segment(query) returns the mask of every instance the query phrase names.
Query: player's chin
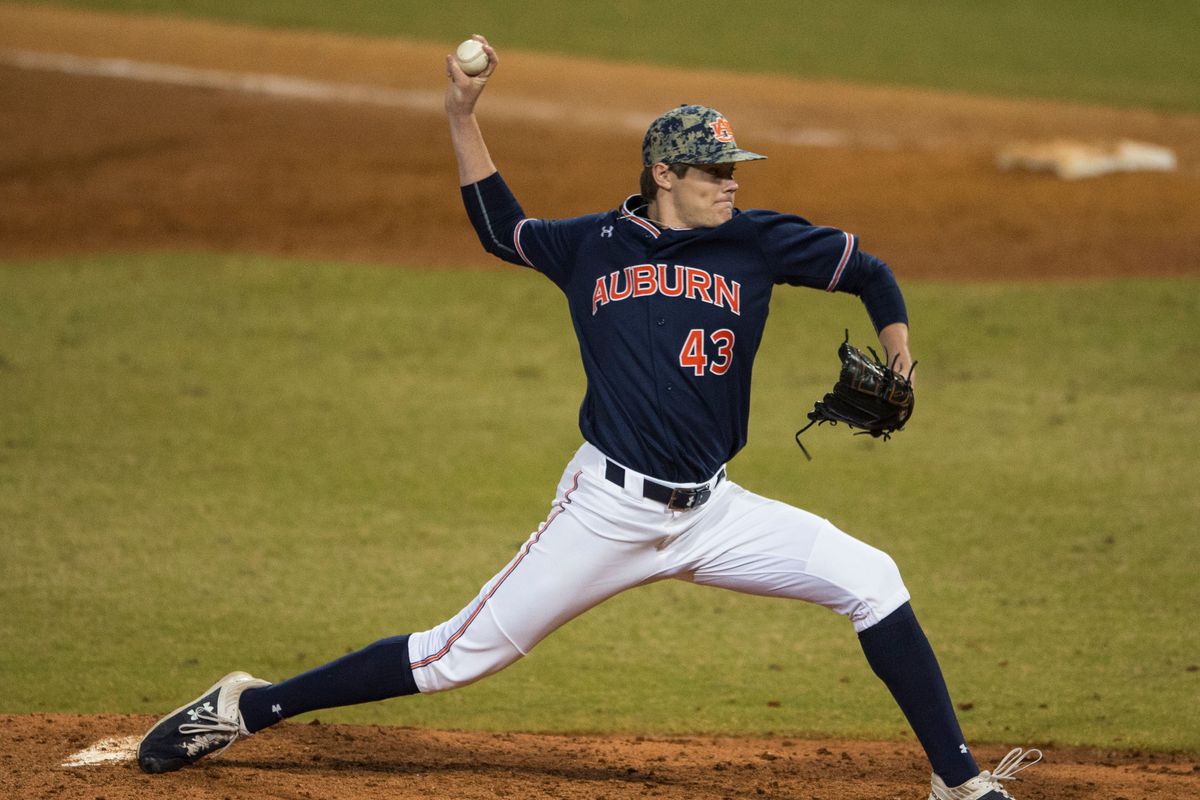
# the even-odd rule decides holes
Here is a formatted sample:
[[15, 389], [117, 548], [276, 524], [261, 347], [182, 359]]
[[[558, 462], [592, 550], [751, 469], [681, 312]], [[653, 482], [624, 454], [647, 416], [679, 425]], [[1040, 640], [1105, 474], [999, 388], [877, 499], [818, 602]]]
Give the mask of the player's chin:
[[713, 216], [715, 224], [719, 225], [730, 220], [733, 215], [733, 207], [732, 203], [718, 203], [714, 209]]

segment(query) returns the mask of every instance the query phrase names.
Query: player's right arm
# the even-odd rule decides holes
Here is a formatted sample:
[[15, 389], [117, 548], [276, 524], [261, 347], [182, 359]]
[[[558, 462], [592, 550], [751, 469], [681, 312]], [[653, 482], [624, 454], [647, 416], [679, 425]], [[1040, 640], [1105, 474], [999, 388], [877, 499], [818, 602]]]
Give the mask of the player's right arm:
[[483, 45], [489, 61], [483, 72], [475, 76], [467, 76], [459, 66], [453, 55], [446, 55], [446, 64], [448, 81], [444, 102], [450, 128], [451, 139], [458, 164], [460, 185], [464, 187], [479, 182], [497, 171], [492, 161], [474, 112], [476, 104], [486, 84], [498, 65], [498, 55], [483, 36], [477, 35], [473, 37]]
[[570, 225], [528, 218], [493, 163], [475, 115], [476, 103], [498, 63], [497, 54], [484, 37], [476, 35], [488, 56], [489, 63], [483, 72], [473, 77], [465, 74], [452, 56], [446, 56], [447, 86], [444, 101], [455, 155], [458, 163], [460, 189], [467, 214], [485, 250], [507, 262], [536, 269], [557, 282], [563, 279], [568, 260], [564, 255], [571, 250]]
[[524, 211], [499, 174], [491, 158], [475, 114], [475, 107], [488, 81], [498, 65], [498, 55], [483, 36], [475, 35], [475, 39], [483, 45], [489, 61], [487, 67], [477, 76], [466, 76], [452, 55], [446, 55], [447, 84], [444, 101], [454, 152], [457, 160], [461, 193], [468, 216], [485, 250], [510, 263], [527, 265], [516, 246], [516, 228], [525, 218]]

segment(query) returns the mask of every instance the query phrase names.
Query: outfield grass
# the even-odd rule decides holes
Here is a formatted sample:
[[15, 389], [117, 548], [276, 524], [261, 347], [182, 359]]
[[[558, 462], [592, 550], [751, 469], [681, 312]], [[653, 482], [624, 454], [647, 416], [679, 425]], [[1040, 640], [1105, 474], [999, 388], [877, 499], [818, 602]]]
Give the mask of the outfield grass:
[[[575, 416], [583, 382], [563, 303], [549, 282], [519, 269], [450, 273], [200, 255], [105, 258], [0, 265], [0, 673], [0, 711], [162, 712], [236, 666], [277, 680], [386, 635], [430, 626], [457, 610], [545, 517], [558, 473], [578, 442]], [[1196, 341], [1200, 339], [1200, 282], [1182, 279], [1015, 286], [910, 285], [920, 396], [912, 426], [887, 444], [826, 428], [809, 432], [815, 462], [805, 463], [791, 436], [833, 373], [842, 327], [866, 342], [867, 320], [854, 299], [780, 289], [758, 367], [751, 444], [732, 466], [739, 483], [820, 512], [897, 557], [975, 741], [1079, 743], [1200, 750], [1200, 730], [1185, 720], [1200, 691], [1195, 627], [1200, 396]], [[511, 670], [458, 692], [320, 713], [323, 719], [485, 729], [767, 732], [897, 737], [906, 726], [865, 664], [847, 621], [822, 609], [670, 583], [629, 592], [563, 628]]]
[[990, 94], [1049, 97], [1093, 103], [1200, 112], [1200, 59], [1196, 59], [1195, 31], [1200, 29], [1200, 4], [1187, 0], [1133, 3], [1116, 0], [1012, 0], [1000, 3], [977, 0], [945, 0], [805, 2], [773, 0], [734, 5], [710, 0], [625, 0], [615, 3], [550, 0], [527, 0], [521, 4], [456, 0], [432, 3], [407, 0], [139, 0], [64, 0], [65, 4], [99, 9], [179, 14], [277, 26], [315, 28], [362, 34], [443, 40], [448, 47], [472, 32], [484, 32], [500, 47], [518, 47], [631, 61], [932, 87]]

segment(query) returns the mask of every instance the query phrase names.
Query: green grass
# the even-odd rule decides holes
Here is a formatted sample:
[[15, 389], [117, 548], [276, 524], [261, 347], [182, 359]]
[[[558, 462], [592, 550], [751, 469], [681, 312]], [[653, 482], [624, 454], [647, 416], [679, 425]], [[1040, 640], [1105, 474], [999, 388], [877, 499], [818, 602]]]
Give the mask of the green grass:
[[[0, 711], [162, 712], [234, 666], [277, 680], [387, 635], [430, 626], [459, 609], [545, 516], [559, 471], [579, 441], [574, 419], [583, 382], [563, 303], [550, 283], [525, 271], [431, 272], [216, 256], [145, 256], [0, 264], [0, 664]], [[826, 427], [809, 432], [815, 462], [805, 463], [791, 436], [834, 372], [842, 327], [866, 343], [866, 318], [854, 299], [780, 288], [758, 367], [751, 444], [732, 469], [739, 483], [818, 512], [895, 555], [940, 657], [972, 740], [1200, 749], [1200, 731], [1180, 714], [1200, 693], [1195, 626], [1200, 424], [1199, 322], [1200, 286], [1196, 280], [1146, 280], [1039, 286], [909, 285], [921, 393], [912, 425], [887, 445]], [[865, 664], [848, 622], [820, 608], [670, 583], [628, 592], [555, 633], [528, 658], [501, 674], [457, 692], [320, 713], [322, 719], [485, 729], [826, 734], [897, 738], [906, 725]]]
[[1200, 5], [1190, 0], [1133, 3], [1116, 0], [1015, 0], [1000, 3], [981, 0], [915, 0], [898, 4], [881, 0], [844, 0], [838, 3], [773, 0], [736, 5], [708, 0], [623, 0], [613, 3], [549, 0], [529, 0], [520, 4], [451, 0], [435, 4], [405, 0], [244, 0], [68, 0], [68, 5], [136, 12], [169, 13], [277, 26], [327, 29], [350, 33], [441, 40], [449, 46], [473, 32], [484, 32], [499, 46], [583, 54], [619, 60], [923, 86], [992, 94], [1048, 97], [1085, 102], [1180, 111], [1200, 111], [1200, 59], [1196, 54], [1194, 31], [1200, 30]]

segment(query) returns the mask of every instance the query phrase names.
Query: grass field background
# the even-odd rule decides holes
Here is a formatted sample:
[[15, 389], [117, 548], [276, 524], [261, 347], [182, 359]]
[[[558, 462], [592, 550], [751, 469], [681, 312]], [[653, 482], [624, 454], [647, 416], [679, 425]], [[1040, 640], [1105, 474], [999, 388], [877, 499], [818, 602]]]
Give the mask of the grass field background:
[[[583, 384], [564, 304], [550, 282], [515, 268], [454, 273], [207, 255], [165, 255], [6, 263], [0, 266], [0, 684], [0, 711], [162, 712], [235, 666], [279, 679], [392, 633], [424, 628], [458, 610], [546, 516], [558, 472], [578, 443], [575, 415]], [[1183, 279], [1014, 286], [917, 284], [908, 289], [922, 385], [911, 427], [886, 444], [826, 428], [809, 432], [815, 462], [805, 463], [791, 437], [834, 368], [842, 328], [869, 342], [867, 319], [856, 300], [793, 289], [778, 290], [758, 371], [750, 446], [732, 467], [742, 485], [817, 511], [896, 556], [943, 663], [970, 736], [979, 741], [1083, 743], [1200, 750], [1200, 731], [1185, 719], [1200, 689], [1193, 613], [1200, 600], [1196, 582], [1200, 373], [1179, 368], [1197, 361], [1200, 282]], [[512, 669], [460, 692], [320, 713], [324, 719], [482, 729], [767, 732], [899, 737], [906, 725], [866, 666], [848, 622], [819, 608], [669, 583], [629, 592], [563, 628]]]
[[152, 12], [217, 18], [271, 26], [303, 27], [446, 42], [448, 47], [472, 33], [486, 33], [500, 48], [517, 47], [622, 60], [928, 87], [1005, 95], [1040, 96], [1093, 103], [1200, 112], [1200, 65], [1193, 34], [1200, 29], [1200, 5], [1192, 0], [1157, 0], [1145, 4], [1106, 0], [1011, 0], [999, 3], [976, 0], [844, 0], [837, 2], [774, 0], [737, 4], [708, 0], [621, 0], [604, 4], [577, 0], [527, 0], [521, 3], [448, 0], [436, 4], [411, 0], [243, 0], [68, 0], [61, 5], [132, 12]]

